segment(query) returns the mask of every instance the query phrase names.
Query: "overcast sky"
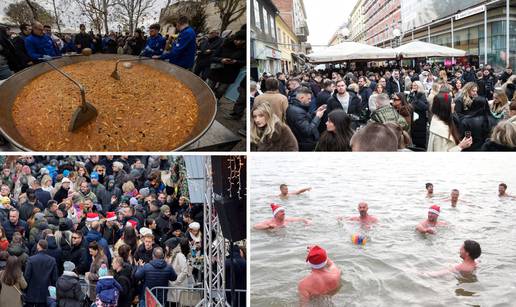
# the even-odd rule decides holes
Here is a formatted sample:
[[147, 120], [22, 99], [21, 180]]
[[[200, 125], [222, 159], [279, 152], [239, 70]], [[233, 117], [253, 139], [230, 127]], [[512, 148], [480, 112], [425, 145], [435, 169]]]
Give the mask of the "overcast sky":
[[340, 25], [347, 20], [354, 6], [358, 0], [304, 0], [304, 4], [307, 15], [307, 20], [310, 34], [307, 41], [315, 47], [315, 45], [327, 45], [331, 37]]

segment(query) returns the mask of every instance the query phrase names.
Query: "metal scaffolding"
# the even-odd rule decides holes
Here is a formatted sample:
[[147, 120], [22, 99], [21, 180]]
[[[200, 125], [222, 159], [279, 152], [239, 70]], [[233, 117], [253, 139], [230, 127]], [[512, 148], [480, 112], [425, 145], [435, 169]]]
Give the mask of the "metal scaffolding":
[[218, 217], [216, 213], [214, 202], [216, 196], [213, 191], [213, 183], [211, 157], [205, 156], [205, 196], [204, 215], [204, 231], [203, 235], [204, 249], [204, 293], [203, 300], [196, 306], [206, 306], [210, 307], [225, 306], [229, 306], [226, 301], [225, 292], [225, 268], [224, 264], [225, 256], [225, 243]]

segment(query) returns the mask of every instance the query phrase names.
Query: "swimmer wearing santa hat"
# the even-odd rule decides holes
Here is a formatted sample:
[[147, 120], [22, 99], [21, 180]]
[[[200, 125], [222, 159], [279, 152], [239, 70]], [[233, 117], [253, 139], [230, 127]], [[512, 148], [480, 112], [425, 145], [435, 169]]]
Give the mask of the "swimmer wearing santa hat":
[[307, 264], [311, 267], [311, 273], [300, 281], [298, 285], [298, 291], [301, 306], [308, 306], [310, 300], [317, 297], [322, 296], [334, 295], [339, 289], [341, 285], [341, 269], [336, 266], [329, 258], [326, 251], [321, 247], [316, 245], [308, 247], [308, 254], [306, 260]]
[[278, 228], [285, 227], [288, 223], [295, 222], [302, 222], [308, 225], [313, 223], [309, 219], [292, 217], [287, 219], [285, 216], [285, 208], [278, 204], [273, 203], [269, 206], [271, 206], [273, 217], [272, 219], [254, 225], [254, 228], [261, 230]]
[[420, 233], [435, 234], [435, 229], [433, 229], [437, 226], [442, 226], [446, 225], [446, 223], [441, 221], [438, 222], [437, 220], [440, 213], [440, 207], [437, 205], [433, 205], [429, 208], [428, 213], [428, 218], [417, 225], [416, 230], [420, 232]]

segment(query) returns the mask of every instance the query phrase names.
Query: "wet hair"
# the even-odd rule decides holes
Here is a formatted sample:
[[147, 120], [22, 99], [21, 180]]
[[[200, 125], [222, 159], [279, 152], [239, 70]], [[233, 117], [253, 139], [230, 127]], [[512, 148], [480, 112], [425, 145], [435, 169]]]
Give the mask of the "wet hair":
[[287, 184], [280, 184], [280, 189], [288, 186], [287, 185]]
[[500, 183], [499, 186], [503, 186], [506, 190], [507, 189], [507, 185], [504, 183]]
[[427, 189], [431, 186], [433, 187], [433, 184], [431, 183], [426, 183], [425, 186], [426, 190]]
[[447, 89], [443, 89], [435, 96], [432, 105], [431, 112], [436, 116], [448, 126], [449, 130], [449, 134], [454, 138], [455, 144], [459, 143], [460, 139], [458, 130], [454, 123], [453, 119], [452, 108], [452, 95]]
[[335, 131], [325, 131], [321, 136], [318, 146], [318, 150], [325, 151], [351, 151], [350, 141], [352, 137], [354, 132], [351, 126], [352, 122], [351, 119], [345, 111], [341, 110], [335, 110], [330, 112], [328, 116], [328, 120], [332, 122], [335, 127]]
[[459, 190], [457, 189], [453, 189], [450, 191], [455, 192], [459, 192]]
[[464, 248], [467, 253], [468, 253], [469, 257], [473, 259], [474, 260], [478, 258], [481, 254], [481, 249], [480, 244], [475, 241], [471, 240], [468, 240], [464, 241]]

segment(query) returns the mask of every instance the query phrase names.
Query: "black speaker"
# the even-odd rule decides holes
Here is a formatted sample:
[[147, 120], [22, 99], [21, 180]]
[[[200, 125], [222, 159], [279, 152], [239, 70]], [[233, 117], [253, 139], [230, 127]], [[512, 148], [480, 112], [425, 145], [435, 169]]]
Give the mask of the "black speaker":
[[232, 242], [240, 241], [246, 238], [246, 206], [245, 202], [234, 200], [223, 199], [215, 201], [215, 206], [224, 237]]
[[212, 164], [213, 191], [215, 195], [215, 206], [219, 219], [224, 237], [233, 242], [239, 241], [246, 238], [246, 196], [247, 192], [246, 181], [246, 156], [211, 156]]

